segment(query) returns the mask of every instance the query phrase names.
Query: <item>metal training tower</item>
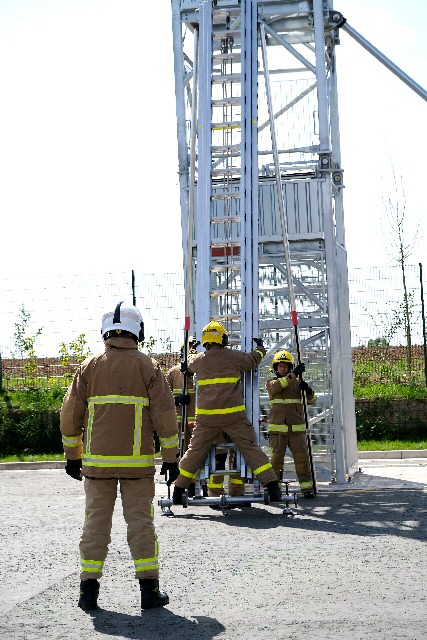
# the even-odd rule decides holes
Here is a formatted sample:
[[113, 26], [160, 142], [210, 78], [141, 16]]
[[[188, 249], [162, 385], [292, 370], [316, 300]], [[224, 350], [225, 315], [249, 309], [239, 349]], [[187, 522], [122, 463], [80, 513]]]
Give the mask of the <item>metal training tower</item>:
[[[397, 68], [350, 27], [329, 0], [172, 0], [172, 8], [179, 166], [187, 322], [185, 327], [200, 339], [202, 327], [212, 319], [225, 324], [231, 347], [252, 350], [254, 337], [261, 336], [268, 350], [259, 373], [248, 375], [244, 382], [246, 409], [256, 429], [267, 410], [266, 379], [274, 352], [282, 348], [296, 353], [294, 310], [298, 315], [298, 335], [307, 376], [319, 399], [308, 411], [316, 468], [327, 478], [344, 483], [358, 467], [350, 331], [349, 296], [343, 212], [343, 174], [341, 164], [335, 52], [342, 27], [395, 73]], [[425, 98], [426, 93], [401, 72], [401, 78]]]

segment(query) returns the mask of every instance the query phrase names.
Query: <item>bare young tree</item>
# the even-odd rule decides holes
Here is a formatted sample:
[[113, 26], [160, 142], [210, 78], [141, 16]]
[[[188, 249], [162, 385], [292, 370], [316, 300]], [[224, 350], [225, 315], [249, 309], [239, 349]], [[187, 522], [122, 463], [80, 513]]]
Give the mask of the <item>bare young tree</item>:
[[398, 315], [401, 319], [395, 317], [394, 323], [403, 324], [406, 338], [407, 354], [407, 364], [409, 377], [412, 378], [412, 350], [411, 319], [413, 304], [413, 297], [408, 290], [406, 272], [407, 259], [411, 256], [419, 241], [419, 221], [416, 231], [412, 237], [408, 240], [406, 225], [407, 220], [406, 215], [406, 197], [402, 175], [397, 177], [392, 164], [392, 173], [394, 189], [392, 194], [387, 196], [383, 195], [383, 207], [387, 217], [388, 227], [385, 231], [385, 237], [389, 240], [386, 249], [393, 261], [400, 267], [403, 290], [403, 301], [399, 306]]

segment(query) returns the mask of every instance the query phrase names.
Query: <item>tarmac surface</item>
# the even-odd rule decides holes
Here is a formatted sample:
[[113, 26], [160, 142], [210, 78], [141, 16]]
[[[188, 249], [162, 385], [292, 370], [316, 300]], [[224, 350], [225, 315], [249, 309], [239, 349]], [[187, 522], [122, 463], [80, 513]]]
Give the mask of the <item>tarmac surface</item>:
[[258, 504], [223, 515], [206, 507], [173, 507], [174, 517], [164, 517], [156, 499], [167, 496], [167, 489], [157, 474], [155, 513], [161, 560], [161, 588], [169, 592], [169, 606], [140, 613], [139, 591], [126, 541], [126, 530], [119, 498], [113, 521], [112, 541], [101, 584], [99, 600], [100, 610], [89, 614], [77, 608], [79, 584], [78, 544], [84, 515], [84, 485], [69, 478], [62, 469], [0, 466], [0, 638], [4, 640], [91, 640], [104, 638], [138, 640], [262, 640], [401, 639], [418, 640], [427, 639], [427, 457], [390, 459], [359, 459], [360, 470], [345, 486], [320, 480], [317, 500], [299, 500], [294, 517], [284, 515], [282, 506]]

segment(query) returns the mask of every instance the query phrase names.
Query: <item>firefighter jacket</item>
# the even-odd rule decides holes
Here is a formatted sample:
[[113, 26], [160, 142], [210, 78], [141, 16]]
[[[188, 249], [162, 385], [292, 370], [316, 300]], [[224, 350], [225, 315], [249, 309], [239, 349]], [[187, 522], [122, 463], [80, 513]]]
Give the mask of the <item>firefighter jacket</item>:
[[[181, 370], [181, 365], [179, 364], [170, 369], [166, 375], [166, 379], [171, 390], [175, 398], [182, 394], [184, 383], [184, 376]], [[195, 385], [193, 376], [187, 376], [187, 394], [190, 396], [191, 402], [186, 408], [187, 422], [195, 422]], [[180, 424], [182, 420], [182, 405], [176, 405], [176, 411], [178, 423]]]
[[[291, 372], [285, 376], [276, 378], [267, 382], [267, 388], [270, 399], [270, 407], [268, 433], [287, 433], [291, 425], [293, 432], [305, 432], [306, 428], [302, 396], [302, 392], [299, 388], [299, 379]], [[307, 396], [307, 403], [311, 405], [317, 400], [316, 395], [313, 393]]]
[[194, 356], [189, 359], [188, 368], [191, 373], [195, 373], [197, 378], [197, 404], [196, 413], [197, 423], [203, 423], [209, 425], [225, 426], [243, 420], [247, 420], [241, 380], [243, 371], [256, 370], [265, 354], [265, 349], [258, 346], [254, 352], [244, 352], [227, 348], [214, 344], [207, 350]]
[[82, 459], [82, 475], [94, 478], [139, 478], [155, 475], [153, 427], [153, 423], [159, 435], [163, 457], [166, 462], [176, 462], [178, 455], [178, 438], [176, 414], [173, 397], [164, 376], [156, 362], [138, 350], [136, 343], [130, 338], [111, 337], [106, 340], [104, 353], [89, 357], [80, 365], [65, 396], [61, 410], [60, 425], [65, 456], [69, 459]]

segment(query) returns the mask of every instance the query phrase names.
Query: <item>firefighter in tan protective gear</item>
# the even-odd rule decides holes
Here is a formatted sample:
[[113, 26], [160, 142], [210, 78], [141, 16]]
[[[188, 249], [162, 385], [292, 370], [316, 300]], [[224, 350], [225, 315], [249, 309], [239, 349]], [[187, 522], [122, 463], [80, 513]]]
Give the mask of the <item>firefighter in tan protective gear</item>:
[[[196, 406], [194, 376], [189, 374], [186, 379], [187, 389], [187, 393], [183, 395], [184, 383], [184, 375], [181, 370], [181, 363], [170, 368], [166, 375], [167, 382], [173, 394], [176, 408], [177, 418], [178, 424], [180, 428], [180, 433], [182, 433], [182, 409], [184, 405], [187, 406], [187, 422], [184, 428], [184, 434], [183, 453], [187, 450], [193, 428], [195, 424], [195, 407]], [[197, 341], [195, 336], [189, 337], [189, 356], [197, 354], [197, 346], [201, 343]], [[183, 357], [184, 349], [184, 345], [181, 346], [181, 358]]]
[[280, 350], [273, 356], [272, 369], [277, 377], [268, 381], [266, 386], [269, 394], [270, 404], [269, 423], [268, 427], [269, 441], [272, 451], [271, 462], [279, 480], [282, 480], [286, 449], [288, 446], [293, 456], [296, 472], [302, 493], [305, 498], [314, 498], [311, 470], [306, 434], [306, 428], [301, 391], [306, 393], [307, 403], [311, 405], [317, 400], [316, 395], [305, 380], [298, 381], [298, 376], [306, 370], [303, 362], [294, 368], [294, 359], [291, 353], [285, 350]]
[[155, 469], [153, 434], [153, 423], [158, 431], [164, 461], [160, 474], [169, 475], [169, 484], [178, 476], [178, 434], [174, 400], [164, 376], [156, 362], [138, 350], [138, 342], [144, 341], [144, 327], [141, 315], [136, 307], [121, 302], [102, 318], [102, 334], [105, 344], [104, 352], [86, 359], [79, 367], [63, 401], [60, 424], [66, 463], [66, 472], [75, 479], [84, 481], [86, 500], [85, 519], [80, 544], [81, 574], [79, 607], [86, 611], [97, 609], [99, 584], [111, 539], [112, 520], [118, 486], [120, 490], [124, 517], [127, 524], [127, 538], [141, 592], [141, 609], [167, 605], [169, 601], [167, 594], [159, 591], [159, 561], [158, 543], [153, 520], [154, 479]]
[[187, 451], [180, 462], [180, 473], [175, 483], [173, 498], [173, 504], [182, 504], [183, 493], [194, 479], [197, 471], [201, 468], [213, 443], [221, 440], [224, 431], [242, 454], [253, 472], [267, 489], [272, 501], [281, 501], [281, 493], [277, 478], [266, 455], [257, 444], [254, 427], [248, 420], [245, 408], [241, 380], [243, 372], [255, 370], [266, 353], [261, 339], [255, 338], [256, 348], [253, 352], [244, 352], [227, 348], [228, 340], [227, 332], [221, 323], [213, 321], [202, 329], [202, 344], [206, 351], [193, 356], [188, 364], [188, 372], [197, 376], [197, 394], [196, 425]]

